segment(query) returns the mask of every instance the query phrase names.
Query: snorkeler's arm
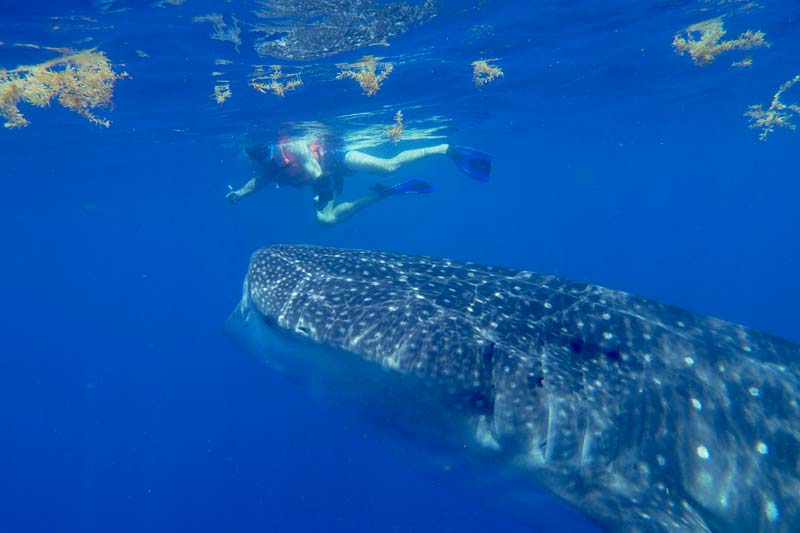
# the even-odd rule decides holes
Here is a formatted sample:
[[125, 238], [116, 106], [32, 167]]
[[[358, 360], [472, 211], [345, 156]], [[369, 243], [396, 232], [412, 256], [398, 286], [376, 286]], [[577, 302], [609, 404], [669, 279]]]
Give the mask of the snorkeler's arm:
[[303, 167], [306, 173], [314, 179], [319, 178], [323, 173], [320, 162], [318, 160], [313, 154], [307, 145], [305, 145], [302, 154]]
[[251, 194], [259, 190], [262, 186], [261, 181], [254, 177], [243, 186], [235, 191], [230, 185], [226, 198], [230, 203], [236, 203], [243, 197]]
[[321, 165], [317, 158], [310, 148], [307, 140], [298, 140], [279, 145], [281, 153], [295, 164], [301, 167], [309, 178], [316, 179], [322, 176], [323, 172]]
[[320, 163], [314, 157], [306, 159], [304, 165], [304, 169], [309, 175], [315, 179], [320, 177], [323, 172]]

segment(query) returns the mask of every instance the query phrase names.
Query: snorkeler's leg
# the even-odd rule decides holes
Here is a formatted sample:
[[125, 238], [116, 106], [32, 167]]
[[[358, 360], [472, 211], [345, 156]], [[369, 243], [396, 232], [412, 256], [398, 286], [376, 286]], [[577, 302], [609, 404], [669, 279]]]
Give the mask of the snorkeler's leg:
[[374, 192], [366, 196], [352, 201], [336, 204], [333, 199], [326, 204], [321, 208], [315, 205], [316, 211], [316, 215], [318, 222], [324, 226], [332, 226], [348, 220], [362, 210], [383, 198], [384, 197]]
[[365, 172], [383, 174], [392, 173], [407, 164], [432, 155], [446, 155], [449, 145], [447, 144], [441, 144], [435, 146], [404, 151], [389, 159], [379, 158], [357, 151], [350, 151], [345, 154], [345, 165], [348, 170], [356, 172]]

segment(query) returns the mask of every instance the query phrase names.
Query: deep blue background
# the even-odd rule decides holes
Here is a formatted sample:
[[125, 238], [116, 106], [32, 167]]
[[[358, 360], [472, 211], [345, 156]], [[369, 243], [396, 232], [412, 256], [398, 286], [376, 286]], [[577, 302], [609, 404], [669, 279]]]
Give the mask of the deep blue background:
[[[744, 71], [730, 68], [731, 54], [702, 69], [671, 51], [672, 34], [691, 23], [720, 14], [703, 3], [579, 2], [488, 2], [485, 8], [450, 1], [432, 23], [367, 52], [406, 58], [375, 98], [365, 98], [351, 82], [332, 80], [335, 62], [358, 59], [363, 50], [320, 62], [305, 78], [306, 85], [283, 100], [247, 89], [245, 75], [256, 58], [247, 31], [238, 55], [229, 43], [208, 40], [208, 27], [189, 22], [192, 16], [213, 11], [244, 13], [246, 5], [190, 1], [164, 10], [132, 1], [126, 13], [102, 15], [87, 1], [73, 6], [3, 2], [0, 40], [65, 46], [86, 35], [133, 79], [118, 82], [111, 129], [99, 129], [58, 107], [24, 110], [31, 127], [0, 132], [3, 184], [0, 193], [2, 260], [0, 268], [0, 531], [526, 531], [525, 526], [507, 513], [481, 504], [491, 488], [464, 489], [464, 477], [410, 442], [392, 438], [328, 406], [272, 373], [223, 338], [222, 323], [237, 301], [249, 254], [263, 244], [297, 242], [377, 249], [467, 259], [551, 273], [640, 294], [800, 341], [797, 310], [800, 243], [798, 131], [780, 130], [761, 143], [742, 115], [750, 103], [768, 103], [778, 86], [800, 72], [799, 8], [789, 1], [764, 3], [764, 9], [729, 16], [730, 36], [750, 28], [765, 30], [773, 47], [753, 51], [754, 67]], [[315, 224], [308, 191], [268, 190], [233, 207], [223, 201], [227, 183], [240, 184], [250, 172], [240, 148], [248, 141], [272, 136], [285, 121], [328, 120], [352, 112], [381, 112], [374, 120], [388, 122], [399, 108], [411, 122], [435, 115], [449, 118], [449, 138], [495, 154], [494, 179], [486, 185], [468, 180], [444, 159], [424, 161], [402, 172], [398, 179], [421, 175], [436, 184], [437, 192], [427, 197], [393, 199], [330, 231]], [[530, 504], [545, 531], [587, 526], [583, 519], [540, 498]], [[468, 63], [478, 57], [499, 57], [507, 76], [479, 91], [471, 85]], [[220, 107], [211, 101], [213, 59], [230, 57], [233, 98]], [[86, 14], [101, 22], [57, 31], [47, 16]], [[27, 51], [0, 45], [0, 66], [28, 62]], [[412, 143], [376, 150], [388, 154]]]

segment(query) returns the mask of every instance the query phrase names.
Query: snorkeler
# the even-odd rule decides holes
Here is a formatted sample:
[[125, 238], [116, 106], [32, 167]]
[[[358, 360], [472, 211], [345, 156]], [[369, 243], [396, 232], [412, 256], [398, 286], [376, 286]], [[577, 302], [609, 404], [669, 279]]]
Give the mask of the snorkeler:
[[452, 159], [461, 170], [474, 179], [488, 181], [491, 170], [491, 155], [469, 148], [446, 144], [404, 151], [389, 159], [378, 158], [358, 151], [328, 150], [324, 145], [300, 140], [279, 144], [249, 146], [246, 151], [253, 163], [254, 177], [236, 191], [230, 186], [226, 198], [232, 204], [262, 188], [271, 181], [278, 186], [284, 185], [302, 188], [309, 184], [314, 192], [314, 207], [317, 219], [323, 225], [330, 226], [346, 221], [365, 208], [387, 197], [398, 195], [431, 193], [433, 187], [423, 180], [413, 179], [390, 186], [379, 184], [372, 185], [370, 194], [356, 200], [337, 203], [337, 197], [343, 192], [343, 178], [357, 172], [367, 172], [377, 174], [390, 174], [407, 164], [432, 155], [444, 155]]

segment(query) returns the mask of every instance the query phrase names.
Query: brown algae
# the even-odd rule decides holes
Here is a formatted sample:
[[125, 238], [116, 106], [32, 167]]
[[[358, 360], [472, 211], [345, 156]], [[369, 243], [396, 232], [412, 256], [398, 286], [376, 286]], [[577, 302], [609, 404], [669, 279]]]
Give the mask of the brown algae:
[[393, 70], [393, 64], [386, 62], [380, 62], [380, 58], [368, 55], [363, 57], [360, 61], [352, 64], [343, 64], [337, 65], [340, 71], [336, 78], [338, 80], [349, 78], [356, 80], [364, 92], [368, 96], [372, 96], [377, 93], [380, 88], [382, 83]]
[[473, 70], [473, 82], [477, 87], [481, 87], [491, 82], [500, 77], [504, 76], [503, 70], [497, 66], [491, 64], [498, 59], [479, 59], [471, 63]]
[[759, 136], [760, 140], [765, 141], [770, 133], [777, 127], [793, 130], [797, 127], [789, 121], [793, 114], [800, 115], [800, 104], [786, 104], [781, 101], [781, 97], [784, 92], [800, 81], [800, 75], [797, 75], [780, 86], [779, 90], [774, 94], [770, 105], [768, 109], [764, 110], [761, 104], [749, 106], [748, 111], [744, 114], [751, 119], [750, 128], [762, 130]]
[[303, 85], [303, 81], [300, 77], [299, 73], [284, 74], [281, 65], [270, 65], [271, 73], [267, 74], [263, 71], [263, 66], [257, 65], [255, 68], [255, 75], [251, 79], [249, 85], [262, 94], [271, 93], [281, 97], [285, 96], [286, 92], [294, 90]]
[[715, 18], [691, 25], [674, 36], [673, 47], [676, 53], [680, 55], [688, 54], [697, 66], [704, 66], [713, 62], [718, 55], [731, 50], [747, 50], [770, 45], [765, 39], [765, 32], [749, 30], [739, 35], [736, 39], [726, 40], [721, 40], [726, 33], [723, 22], [721, 18]]
[[393, 125], [385, 130], [385, 133], [389, 138], [392, 142], [396, 144], [401, 138], [403, 134], [404, 130], [404, 117], [402, 111], [398, 110], [395, 116]]
[[0, 70], [0, 114], [5, 120], [5, 128], [14, 128], [27, 126], [29, 122], [19, 109], [19, 103], [27, 103], [41, 108], [48, 107], [54, 98], [60, 105], [74, 112], [95, 124], [106, 127], [110, 125], [109, 120], [98, 117], [95, 113], [97, 109], [111, 109], [114, 85], [117, 80], [129, 77], [126, 72], [116, 73], [104, 53], [95, 49], [90, 49], [79, 52], [66, 53], [54, 59], [35, 65], [21, 66], [11, 70]]

